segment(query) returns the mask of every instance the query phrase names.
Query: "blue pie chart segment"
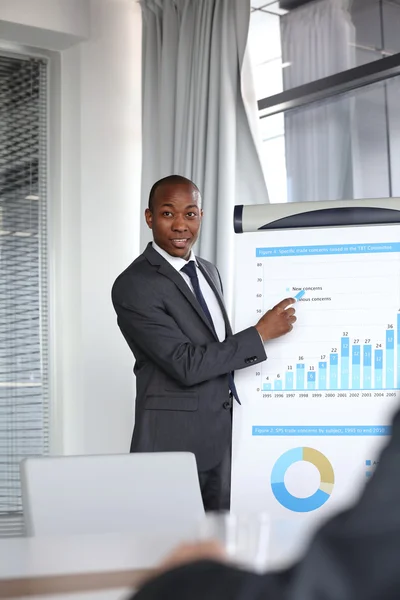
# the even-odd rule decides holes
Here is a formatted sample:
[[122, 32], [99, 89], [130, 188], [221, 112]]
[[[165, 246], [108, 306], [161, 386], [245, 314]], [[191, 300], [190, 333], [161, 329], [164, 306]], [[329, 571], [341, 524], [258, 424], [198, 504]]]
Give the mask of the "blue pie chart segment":
[[[289, 450], [279, 457], [272, 470], [271, 477], [271, 485], [272, 491], [277, 501], [284, 507], [294, 512], [310, 512], [319, 508], [325, 504], [329, 498], [334, 486], [334, 474], [332, 466], [328, 459], [320, 452], [312, 448], [302, 447]], [[299, 462], [304, 460], [311, 463], [318, 469], [321, 479], [320, 485], [316, 492], [310, 496], [305, 498], [300, 498], [293, 495], [287, 490], [284, 480], [287, 469], [294, 463]]]

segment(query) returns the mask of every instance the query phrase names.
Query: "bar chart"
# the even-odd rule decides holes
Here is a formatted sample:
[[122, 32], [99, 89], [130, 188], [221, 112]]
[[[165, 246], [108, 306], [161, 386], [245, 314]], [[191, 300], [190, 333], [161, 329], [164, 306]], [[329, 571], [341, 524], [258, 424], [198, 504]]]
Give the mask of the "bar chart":
[[[330, 510], [334, 513], [356, 501], [392, 432], [393, 417], [400, 403], [400, 202], [399, 198], [399, 223], [391, 225], [350, 225], [346, 227], [313, 227], [319, 211], [309, 202], [302, 214], [302, 224], [310, 220], [311, 226], [281, 228], [280, 210], [273, 205], [266, 229], [238, 236], [236, 251], [238, 278], [236, 282], [234, 319], [236, 333], [251, 327], [266, 315], [280, 315], [279, 302], [289, 297], [297, 318], [291, 331], [264, 342], [265, 354], [258, 363], [236, 370], [235, 380], [241, 403], [233, 408], [233, 441], [232, 510], [268, 511], [275, 523], [285, 522], [286, 540], [292, 539], [297, 526], [307, 533], [303, 541], [308, 545], [310, 528], [326, 521]], [[344, 200], [339, 206], [339, 211], [354, 217], [352, 210]], [[285, 207], [281, 213], [291, 215], [297, 207]], [[253, 353], [260, 359], [258, 344]]]
[[298, 319], [292, 335], [271, 342], [268, 346], [268, 360], [259, 371], [261, 379], [259, 386], [260, 392], [300, 392], [397, 391], [400, 387], [400, 243], [394, 242], [384, 245], [362, 244], [257, 248], [257, 257], [263, 283], [262, 294], [264, 302], [261, 312], [289, 294], [294, 300]]
[[[353, 339], [349, 336], [342, 336], [338, 342], [337, 350], [321, 356], [322, 360], [318, 360], [314, 365], [301, 360], [292, 365], [288, 365], [286, 371], [275, 376], [272, 381], [267, 381], [262, 384], [262, 391], [293, 391], [316, 390], [322, 391], [335, 390], [396, 390], [400, 388], [400, 312], [396, 317], [396, 326], [391, 324], [384, 332], [384, 348], [380, 342], [372, 343], [371, 338], [365, 338], [362, 344], [358, 338]], [[266, 378], [271, 379], [267, 374]]]

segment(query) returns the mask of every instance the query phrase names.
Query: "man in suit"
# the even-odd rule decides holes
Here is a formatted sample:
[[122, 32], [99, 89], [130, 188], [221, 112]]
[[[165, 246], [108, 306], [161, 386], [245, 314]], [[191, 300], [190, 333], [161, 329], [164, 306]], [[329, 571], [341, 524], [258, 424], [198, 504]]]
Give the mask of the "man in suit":
[[295, 321], [294, 299], [286, 299], [264, 315], [257, 324], [233, 335], [224, 305], [220, 277], [215, 265], [193, 255], [192, 248], [199, 235], [202, 215], [199, 189], [188, 179], [174, 175], [158, 181], [151, 190], [145, 216], [147, 224], [152, 231], [154, 241], [115, 281], [112, 291], [112, 298], [120, 329], [136, 359], [135, 369], [137, 389], [135, 423], [130, 452], [169, 451], [191, 451], [196, 457], [202, 495], [206, 510], [228, 509], [230, 504], [231, 415], [233, 397], [239, 402], [233, 378], [233, 371], [256, 364], [267, 359], [263, 342], [290, 332]]
[[180, 548], [167, 559], [158, 572], [158, 576], [147, 582], [135, 596], [134, 600], [234, 600], [398, 600], [400, 596], [400, 482], [399, 478], [400, 462], [400, 411], [394, 417], [392, 439], [381, 455], [378, 466], [373, 477], [366, 486], [358, 502], [351, 508], [330, 519], [316, 534], [303, 558], [296, 564], [285, 571], [258, 575], [229, 566], [226, 562], [223, 550], [215, 543], [197, 544]]

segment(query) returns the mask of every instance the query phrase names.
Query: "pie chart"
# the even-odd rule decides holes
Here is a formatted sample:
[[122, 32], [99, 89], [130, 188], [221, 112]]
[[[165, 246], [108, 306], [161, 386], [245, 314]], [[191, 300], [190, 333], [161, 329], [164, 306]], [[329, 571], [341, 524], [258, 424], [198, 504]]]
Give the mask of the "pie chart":
[[[297, 447], [289, 450], [280, 456], [273, 467], [271, 475], [271, 483], [272, 491], [276, 499], [283, 507], [294, 512], [310, 512], [319, 508], [325, 504], [329, 498], [333, 490], [334, 484], [334, 473], [332, 465], [326, 456], [317, 450], [309, 447]], [[310, 496], [304, 498], [295, 496], [290, 493], [287, 488], [284, 481], [286, 471], [292, 464], [301, 461], [306, 461], [312, 464], [318, 469], [320, 476], [320, 484], [318, 489]]]

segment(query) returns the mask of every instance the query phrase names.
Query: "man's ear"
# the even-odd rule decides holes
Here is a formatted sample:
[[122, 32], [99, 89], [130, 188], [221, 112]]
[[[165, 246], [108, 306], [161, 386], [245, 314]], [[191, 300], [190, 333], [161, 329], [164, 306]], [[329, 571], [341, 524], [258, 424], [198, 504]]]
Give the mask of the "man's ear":
[[153, 220], [153, 216], [152, 212], [148, 207], [145, 211], [145, 219], [147, 224], [150, 229], [152, 229]]

